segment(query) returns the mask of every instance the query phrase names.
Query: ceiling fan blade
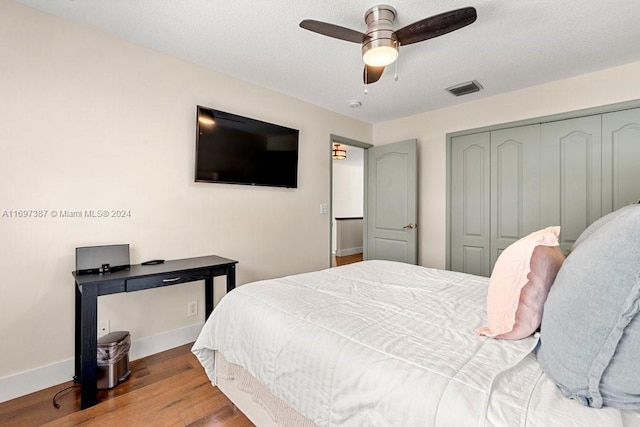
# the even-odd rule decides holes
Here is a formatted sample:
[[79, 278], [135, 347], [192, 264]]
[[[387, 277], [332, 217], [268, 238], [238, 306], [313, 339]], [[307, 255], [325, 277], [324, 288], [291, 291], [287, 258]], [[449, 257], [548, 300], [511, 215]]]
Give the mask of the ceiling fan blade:
[[427, 18], [406, 26], [400, 29], [395, 32], [401, 46], [407, 45], [440, 36], [468, 25], [474, 22], [477, 18], [476, 8], [471, 7], [457, 9]]
[[312, 20], [302, 20], [299, 25], [301, 28], [334, 38], [356, 43], [361, 43], [370, 37], [363, 33], [333, 24]]
[[383, 74], [385, 68], [384, 66], [376, 67], [365, 65], [363, 72], [363, 80], [365, 84], [369, 84], [377, 82]]

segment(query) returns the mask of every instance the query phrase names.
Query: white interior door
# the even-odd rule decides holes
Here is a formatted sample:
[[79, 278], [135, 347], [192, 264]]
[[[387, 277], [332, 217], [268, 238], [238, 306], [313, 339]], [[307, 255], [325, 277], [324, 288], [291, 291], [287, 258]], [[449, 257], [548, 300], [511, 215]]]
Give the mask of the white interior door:
[[417, 264], [417, 139], [371, 147], [368, 151], [366, 202], [366, 230], [365, 259], [382, 259]]

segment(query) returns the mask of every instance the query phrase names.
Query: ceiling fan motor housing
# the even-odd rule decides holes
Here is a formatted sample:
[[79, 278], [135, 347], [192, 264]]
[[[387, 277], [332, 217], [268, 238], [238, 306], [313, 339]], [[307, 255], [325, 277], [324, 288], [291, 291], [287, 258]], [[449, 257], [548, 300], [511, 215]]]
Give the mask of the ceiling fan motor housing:
[[398, 51], [398, 40], [394, 31], [393, 26], [397, 13], [393, 7], [388, 5], [378, 5], [369, 9], [365, 15], [365, 22], [367, 25], [367, 29], [366, 33], [370, 38], [364, 41], [362, 45], [362, 54], [364, 58], [369, 51], [375, 48], [382, 47], [388, 47]]

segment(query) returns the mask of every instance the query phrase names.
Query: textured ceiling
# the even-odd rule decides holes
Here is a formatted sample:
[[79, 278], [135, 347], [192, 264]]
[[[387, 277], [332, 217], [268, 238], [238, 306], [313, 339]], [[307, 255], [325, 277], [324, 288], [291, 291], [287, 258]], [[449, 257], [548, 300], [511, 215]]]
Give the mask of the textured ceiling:
[[[369, 85], [366, 96], [362, 79], [362, 64], [359, 45], [319, 35], [299, 28], [302, 19], [314, 19], [364, 31], [364, 11], [378, 3], [367, 0], [136, 0], [17, 0], [22, 3], [96, 28], [119, 37], [291, 96], [339, 113], [372, 123], [384, 121], [640, 60], [640, 0], [531, 0], [509, 1], [485, 0], [396, 0], [389, 2], [398, 12], [396, 28], [445, 11], [470, 6], [477, 8], [478, 20], [471, 25], [443, 36], [401, 48], [398, 64], [398, 81], [394, 80], [395, 66], [389, 66], [379, 82]], [[457, 98], [444, 91], [446, 87], [476, 79], [485, 88], [481, 92]], [[362, 102], [361, 108], [350, 108], [348, 104], [352, 99]]]

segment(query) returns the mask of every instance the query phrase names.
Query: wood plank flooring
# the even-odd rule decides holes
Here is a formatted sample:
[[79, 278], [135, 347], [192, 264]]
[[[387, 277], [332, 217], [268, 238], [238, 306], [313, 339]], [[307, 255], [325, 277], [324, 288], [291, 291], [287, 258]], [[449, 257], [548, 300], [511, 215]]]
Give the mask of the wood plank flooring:
[[333, 266], [339, 266], [354, 263], [359, 262], [363, 260], [363, 253], [358, 253], [360, 254], [356, 254], [344, 256], [337, 256], [333, 255]]
[[119, 426], [123, 425], [140, 426], [205, 426], [244, 427], [253, 425], [217, 388], [212, 386], [199, 362], [190, 351], [191, 343], [176, 348], [131, 362], [131, 376], [125, 381], [110, 391], [98, 391], [99, 405], [80, 411], [79, 387], [75, 387], [60, 394], [57, 400], [61, 408], [55, 409], [51, 401], [55, 393], [74, 384], [69, 382], [0, 404], [0, 425], [5, 426]]

